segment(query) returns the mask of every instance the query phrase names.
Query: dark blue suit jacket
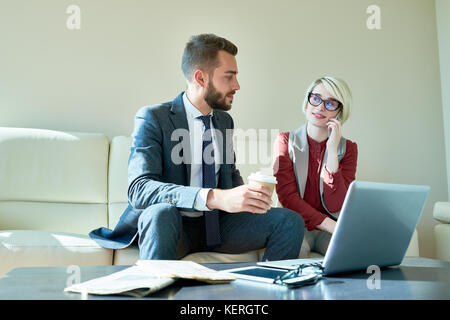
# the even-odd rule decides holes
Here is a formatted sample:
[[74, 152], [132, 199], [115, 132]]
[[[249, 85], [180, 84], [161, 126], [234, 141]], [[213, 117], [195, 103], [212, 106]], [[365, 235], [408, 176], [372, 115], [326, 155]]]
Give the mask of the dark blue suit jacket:
[[[101, 246], [110, 249], [123, 249], [130, 245], [137, 236], [137, 224], [140, 213], [149, 206], [163, 202], [173, 204], [179, 209], [194, 210], [194, 203], [200, 187], [190, 187], [190, 143], [188, 123], [181, 93], [171, 102], [150, 106], [143, 107], [136, 113], [131, 151], [128, 166], [128, 206], [122, 215], [114, 230], [103, 227], [90, 232], [89, 236]], [[223, 160], [220, 166], [218, 182], [218, 189], [229, 189], [243, 184], [243, 180], [235, 165], [235, 157], [233, 149], [232, 132], [234, 125], [232, 118], [228, 113], [220, 110], [214, 110], [212, 120], [215, 129], [220, 130], [222, 139], [218, 138]]]

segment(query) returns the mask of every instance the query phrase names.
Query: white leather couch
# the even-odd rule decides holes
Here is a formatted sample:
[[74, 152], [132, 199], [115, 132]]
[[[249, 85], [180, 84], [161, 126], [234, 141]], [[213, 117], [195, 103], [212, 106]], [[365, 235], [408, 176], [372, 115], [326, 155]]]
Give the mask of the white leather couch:
[[[127, 164], [131, 142], [131, 138], [122, 136], [114, 137], [111, 142], [104, 134], [60, 132], [51, 130], [16, 128], [0, 128], [0, 277], [15, 267], [34, 266], [103, 265], [125, 265], [132, 264], [139, 258], [138, 247], [131, 247], [121, 250], [109, 250], [100, 247], [87, 236], [91, 230], [103, 226], [113, 229], [127, 205]], [[201, 263], [257, 261], [261, 259], [264, 249], [243, 254], [197, 253], [188, 255], [184, 259]], [[416, 232], [406, 254], [418, 257], [418, 240]], [[250, 171], [259, 170], [258, 165], [242, 165], [241, 172], [245, 181]], [[310, 251], [305, 240], [299, 257], [313, 257], [321, 255]], [[277, 199], [274, 193], [274, 204]]]
[[434, 206], [433, 215], [434, 219], [441, 223], [437, 224], [434, 229], [435, 244], [436, 250], [436, 259], [446, 261], [450, 261], [450, 202], [436, 202]]

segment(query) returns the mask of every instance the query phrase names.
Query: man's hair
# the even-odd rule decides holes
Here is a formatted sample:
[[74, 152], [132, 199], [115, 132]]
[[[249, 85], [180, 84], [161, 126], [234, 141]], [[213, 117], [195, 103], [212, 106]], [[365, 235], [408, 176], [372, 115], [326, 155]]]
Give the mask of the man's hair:
[[212, 34], [199, 34], [191, 37], [184, 50], [182, 61], [182, 71], [186, 79], [190, 81], [196, 69], [201, 69], [206, 72], [210, 73], [218, 66], [219, 62], [217, 58], [218, 52], [221, 50], [236, 56], [238, 49], [233, 43], [226, 39]]

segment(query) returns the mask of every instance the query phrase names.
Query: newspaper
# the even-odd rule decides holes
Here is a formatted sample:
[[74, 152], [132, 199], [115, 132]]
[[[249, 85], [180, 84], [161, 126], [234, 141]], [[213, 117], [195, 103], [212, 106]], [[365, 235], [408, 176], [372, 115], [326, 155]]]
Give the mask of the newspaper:
[[128, 295], [138, 297], [146, 296], [170, 285], [180, 278], [187, 279], [193, 279], [212, 284], [224, 283], [228, 283], [235, 280], [234, 276], [225, 274], [190, 261], [168, 260], [138, 260], [135, 265], [110, 275], [94, 279], [70, 286], [64, 289], [65, 292], [75, 292], [83, 294], [109, 295], [114, 294]]
[[143, 267], [146, 270], [154, 274], [157, 274], [162, 277], [175, 278], [193, 279], [213, 284], [224, 283], [228, 283], [236, 279], [234, 276], [216, 271], [191, 261], [169, 260], [138, 260], [135, 265]]

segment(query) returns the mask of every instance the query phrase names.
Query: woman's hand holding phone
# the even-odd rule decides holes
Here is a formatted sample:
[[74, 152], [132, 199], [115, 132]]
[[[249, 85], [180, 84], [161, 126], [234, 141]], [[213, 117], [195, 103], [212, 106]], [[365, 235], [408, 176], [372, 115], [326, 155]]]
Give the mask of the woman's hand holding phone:
[[328, 153], [336, 154], [337, 156], [337, 149], [342, 135], [341, 128], [341, 124], [338, 117], [334, 118], [330, 118], [327, 124], [329, 132], [329, 137], [327, 143], [327, 147]]
[[332, 173], [337, 172], [339, 168], [339, 164], [337, 154], [337, 149], [342, 135], [341, 128], [341, 124], [338, 117], [334, 118], [330, 118], [327, 124], [329, 132], [329, 137], [326, 146], [328, 153], [327, 161], [326, 166], [328, 172]]

